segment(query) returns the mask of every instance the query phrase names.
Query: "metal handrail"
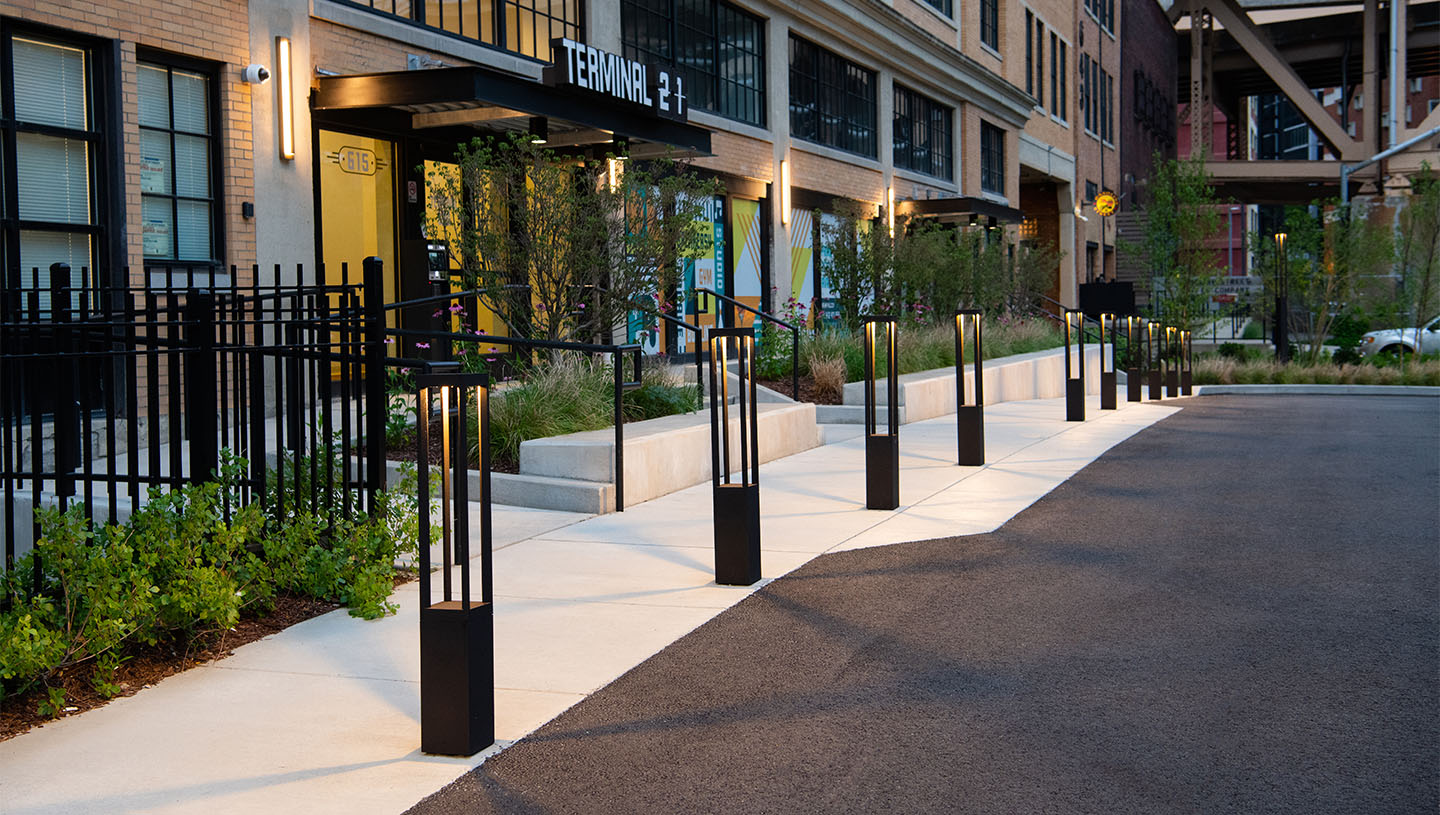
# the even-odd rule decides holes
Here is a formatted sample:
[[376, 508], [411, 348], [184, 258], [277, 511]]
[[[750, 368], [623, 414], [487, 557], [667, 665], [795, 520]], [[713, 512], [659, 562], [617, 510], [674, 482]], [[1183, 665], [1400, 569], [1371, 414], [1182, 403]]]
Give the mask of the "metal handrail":
[[[627, 389], [638, 386], [641, 380], [642, 364], [642, 347], [634, 343], [608, 345], [483, 335], [465, 334], [443, 331], [427, 331], [386, 327], [385, 334], [397, 337], [417, 337], [433, 340], [471, 342], [491, 342], [509, 346], [579, 351], [589, 353], [608, 353], [612, 355], [615, 447], [614, 455], [616, 511], [624, 511], [624, 469], [623, 392]], [[623, 360], [626, 353], [632, 354], [634, 380], [625, 380], [623, 374]], [[391, 305], [399, 307], [423, 304], [415, 301], [405, 301]], [[444, 299], [463, 296], [467, 293], [437, 297]], [[429, 302], [437, 302], [436, 297], [424, 299]]]
[[704, 337], [702, 327], [656, 309], [651, 308], [648, 303], [626, 299], [600, 286], [588, 286], [595, 292], [617, 299], [639, 311], [648, 314], [668, 323], [692, 332], [695, 337], [696, 350], [695, 355], [697, 393], [699, 397], [699, 405], [704, 406], [704, 381], [703, 358]]
[[738, 300], [705, 287], [698, 287], [693, 290], [698, 302], [698, 295], [703, 294], [715, 297], [733, 307], [737, 307], [754, 315], [792, 331], [792, 399], [799, 401], [798, 385], [799, 329], [795, 326], [770, 314], [765, 313]]

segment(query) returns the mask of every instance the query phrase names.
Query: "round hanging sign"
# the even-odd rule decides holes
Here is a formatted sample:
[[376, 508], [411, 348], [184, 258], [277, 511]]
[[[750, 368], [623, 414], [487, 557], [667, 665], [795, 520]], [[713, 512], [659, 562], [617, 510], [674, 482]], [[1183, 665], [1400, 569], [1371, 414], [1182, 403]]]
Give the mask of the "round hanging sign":
[[1107, 190], [1100, 193], [1095, 197], [1093, 204], [1094, 211], [1101, 216], [1109, 216], [1114, 213], [1118, 205], [1118, 199], [1114, 193]]

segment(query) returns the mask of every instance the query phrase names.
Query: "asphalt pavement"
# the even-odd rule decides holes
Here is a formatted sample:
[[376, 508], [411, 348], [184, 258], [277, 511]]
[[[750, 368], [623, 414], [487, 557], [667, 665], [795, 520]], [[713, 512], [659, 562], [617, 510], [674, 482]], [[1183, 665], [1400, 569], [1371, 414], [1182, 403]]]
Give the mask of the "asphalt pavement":
[[415, 813], [977, 812], [1432, 813], [1440, 809], [1440, 398], [1246, 396], [1179, 400], [1182, 410], [1122, 442], [993, 533], [825, 554], [743, 600], [410, 810]]

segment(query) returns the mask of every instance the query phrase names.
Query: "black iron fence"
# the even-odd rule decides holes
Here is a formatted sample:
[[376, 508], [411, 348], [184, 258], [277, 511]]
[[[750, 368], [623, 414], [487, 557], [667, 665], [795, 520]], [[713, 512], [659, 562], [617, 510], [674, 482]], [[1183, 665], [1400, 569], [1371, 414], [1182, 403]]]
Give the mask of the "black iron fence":
[[[248, 463], [235, 477], [235, 497], [284, 515], [288, 504], [322, 514], [373, 508], [376, 491], [384, 487], [384, 378], [364, 375], [385, 365], [384, 304], [361, 293], [383, 291], [378, 263], [352, 282], [348, 265], [327, 283], [324, 269], [275, 269], [271, 283], [260, 284], [260, 268], [251, 266], [249, 285], [240, 285], [237, 269], [146, 270], [138, 285], [97, 285], [88, 271], [55, 263], [44, 286], [39, 271], [32, 271], [30, 287], [6, 289], [0, 297], [0, 487], [6, 570], [14, 566], [18, 539], [36, 540], [35, 507], [81, 503], [87, 517], [112, 522], [144, 501], [152, 488], [170, 489], [214, 478], [226, 449]], [[354, 439], [364, 439], [359, 458], [348, 454]]]

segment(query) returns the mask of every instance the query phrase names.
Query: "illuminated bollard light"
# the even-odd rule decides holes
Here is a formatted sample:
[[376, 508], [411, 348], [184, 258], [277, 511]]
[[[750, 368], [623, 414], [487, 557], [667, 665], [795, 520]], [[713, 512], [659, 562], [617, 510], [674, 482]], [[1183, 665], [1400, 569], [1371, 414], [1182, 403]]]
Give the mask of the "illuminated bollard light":
[[[1110, 313], [1101, 313], [1099, 317], [1099, 338], [1101, 371], [1100, 378], [1100, 409], [1105, 410], [1117, 410], [1117, 383], [1118, 379], [1115, 361], [1116, 337], [1117, 321], [1115, 315]], [[1108, 347], [1107, 344], [1107, 325], [1108, 327]]]
[[[1064, 312], [1065, 356], [1064, 367], [1065, 385], [1066, 421], [1085, 421], [1085, 387], [1084, 370], [1085, 354], [1084, 315], [1082, 311], [1067, 308]], [[1078, 361], [1072, 365], [1072, 346], [1078, 353]]]
[[1127, 341], [1126, 353], [1127, 393], [1127, 402], [1142, 402], [1142, 380], [1143, 372], [1148, 369], [1148, 361], [1143, 353], [1143, 320], [1135, 314], [1125, 317], [1125, 333]]
[[1179, 367], [1178, 363], [1179, 343], [1179, 330], [1173, 326], [1165, 326], [1164, 360], [1165, 386], [1165, 394], [1167, 398], [1179, 396]]
[[[758, 421], [754, 375], [755, 345], [753, 327], [713, 329], [708, 332], [712, 453], [712, 480], [714, 527], [714, 550], [716, 583], [724, 585], [752, 585], [761, 578], [761, 549], [758, 468]], [[730, 428], [730, 404], [731, 390], [727, 373], [729, 359], [737, 360], [736, 413], [738, 420], [738, 455], [732, 455]], [[738, 464], [739, 482], [734, 481], [732, 463]]]
[[[899, 504], [898, 426], [897, 321], [894, 316], [863, 316], [862, 321], [865, 389], [866, 467], [866, 509], [896, 509]], [[877, 336], [882, 330], [884, 334], [884, 347], [887, 358], [887, 433], [878, 433], [876, 381], [876, 359], [879, 348]]]
[[[449, 372], [417, 374], [417, 475], [421, 506], [418, 549], [419, 555], [421, 750], [426, 754], [471, 756], [494, 742], [494, 659], [488, 383], [487, 375]], [[442, 571], [441, 600], [432, 602], [430, 563], [431, 528], [429, 444], [432, 430], [431, 411], [438, 397], [441, 444], [440, 496]], [[480, 515], [479, 533], [481, 601], [471, 601], [469, 477], [466, 409], [471, 402], [476, 406], [478, 431]], [[451, 575], [453, 565], [460, 565], [460, 587], [456, 596]]]
[[1146, 356], [1149, 367], [1147, 380], [1148, 388], [1148, 397], [1151, 401], [1163, 399], [1162, 384], [1163, 350], [1161, 346], [1161, 324], [1157, 321], [1152, 320], [1147, 323], [1146, 342]]
[[[980, 466], [985, 463], [985, 450], [983, 408], [982, 340], [981, 335], [982, 311], [973, 309], [965, 309], [955, 313], [957, 440], [959, 465]], [[968, 349], [973, 353], [973, 401], [967, 402], [965, 382], [965, 359]], [[971, 338], [970, 343], [966, 341], [967, 336]]]
[[1180, 355], [1180, 386], [1182, 395], [1192, 395], [1193, 383], [1192, 331], [1183, 329], [1180, 333], [1181, 348]]

